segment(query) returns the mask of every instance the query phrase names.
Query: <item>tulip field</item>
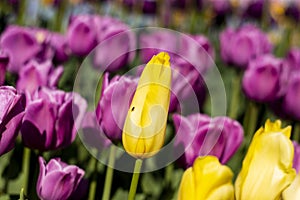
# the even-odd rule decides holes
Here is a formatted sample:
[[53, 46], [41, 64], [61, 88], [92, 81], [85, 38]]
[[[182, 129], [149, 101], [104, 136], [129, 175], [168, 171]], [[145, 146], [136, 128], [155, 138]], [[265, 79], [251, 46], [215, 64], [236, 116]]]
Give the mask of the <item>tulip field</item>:
[[0, 200], [202, 200], [300, 200], [300, 0], [44, 0], [0, 0]]

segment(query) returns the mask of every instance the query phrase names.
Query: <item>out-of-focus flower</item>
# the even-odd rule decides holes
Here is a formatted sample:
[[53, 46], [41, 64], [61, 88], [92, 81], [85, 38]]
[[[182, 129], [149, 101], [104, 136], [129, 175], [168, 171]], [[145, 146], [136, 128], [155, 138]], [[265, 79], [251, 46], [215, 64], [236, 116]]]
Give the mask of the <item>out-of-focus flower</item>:
[[82, 126], [81, 138], [84, 143], [88, 147], [97, 149], [100, 152], [105, 149], [109, 149], [107, 148], [112, 144], [111, 142], [104, 133], [101, 129], [98, 122], [96, 115], [94, 112], [87, 112], [82, 122]]
[[22, 139], [25, 145], [26, 146], [32, 149], [37, 149], [41, 151], [52, 150], [68, 146], [73, 142], [76, 136], [77, 129], [81, 123], [87, 106], [86, 101], [76, 93], [67, 93], [63, 91], [44, 88], [42, 88], [34, 93], [31, 101], [27, 105], [21, 129]]
[[242, 82], [244, 93], [251, 99], [261, 102], [266, 102], [273, 101], [282, 96], [286, 90], [289, 71], [287, 67], [281, 59], [278, 59], [271, 55], [265, 55], [255, 59], [250, 62], [248, 67], [244, 74]]
[[294, 48], [290, 50], [287, 55], [285, 59], [285, 60], [290, 68], [292, 69], [290, 70], [300, 70], [300, 49], [298, 48]]
[[5, 76], [6, 70], [9, 60], [9, 59], [7, 54], [0, 50], [0, 86], [4, 84], [5, 80]]
[[62, 63], [63, 62], [67, 61], [71, 52], [71, 51], [68, 45], [67, 37], [58, 33], [51, 33], [50, 38], [50, 45], [52, 48], [54, 52], [54, 56], [53, 58], [54, 62]]
[[85, 172], [77, 166], [73, 165], [69, 165], [63, 162], [58, 158], [52, 159], [46, 164], [45, 160], [41, 157], [39, 157], [39, 161], [40, 169], [39, 175], [36, 187], [37, 193], [40, 199], [47, 200], [67, 200], [77, 188], [83, 177]]
[[155, 14], [157, 10], [157, 0], [123, 0], [124, 5], [130, 9], [130, 10], [134, 9], [135, 6], [138, 9], [142, 9], [137, 11], [141, 11], [145, 14]]
[[116, 140], [121, 140], [122, 136], [122, 131], [127, 113], [129, 109], [133, 95], [136, 89], [137, 85], [137, 81], [129, 77], [121, 76], [115, 76], [109, 83], [108, 77], [109, 73], [105, 73], [104, 77], [101, 97], [96, 110], [96, 114], [101, 128], [107, 137], [113, 141]]
[[279, 199], [283, 190], [291, 184], [296, 175], [295, 169], [292, 168], [294, 153], [293, 144], [289, 138], [291, 133], [291, 127], [289, 126], [281, 130], [281, 122], [278, 120], [273, 123], [267, 120], [265, 127], [260, 128], [255, 134], [249, 147], [243, 162], [242, 170], [239, 174], [235, 183], [235, 192], [237, 200], [268, 199]]
[[[293, 167], [297, 172], [298, 174], [300, 171], [300, 145], [295, 141], [293, 141], [294, 148], [294, 152]], [[298, 134], [300, 133], [295, 133]]]
[[99, 44], [96, 50], [94, 59], [94, 63], [95, 67], [104, 71], [114, 72], [120, 69], [125, 66], [132, 61], [135, 55], [134, 51], [136, 47], [136, 40], [134, 32], [130, 31], [130, 27], [126, 24], [122, 22], [117, 19], [109, 17], [97, 17], [96, 20], [96, 25], [98, 33], [97, 40]]
[[43, 63], [40, 64], [35, 61], [31, 61], [23, 67], [20, 71], [19, 74], [19, 78], [17, 82], [17, 88], [18, 90], [23, 92], [27, 92], [32, 95], [39, 87], [44, 86], [51, 88], [55, 88], [57, 86], [59, 79], [61, 76], [63, 72], [63, 67], [61, 66], [55, 69], [52, 65], [51, 61], [47, 61]]
[[90, 53], [93, 48], [97, 45], [97, 29], [95, 23], [95, 16], [89, 15], [79, 15], [72, 17], [72, 18], [68, 27], [67, 34], [67, 36], [68, 44], [72, 52], [73, 53], [78, 56], [85, 56]]
[[300, 103], [299, 105], [300, 99], [300, 75], [298, 71], [295, 71], [295, 73], [291, 74], [289, 81], [287, 90], [283, 99], [282, 108], [285, 114], [286, 114], [291, 118], [298, 120], [300, 120]]
[[216, 157], [212, 156], [207, 156], [203, 157], [198, 157], [195, 161], [192, 167], [188, 168], [184, 173], [181, 182], [178, 194], [178, 200], [214, 200], [218, 199], [229, 200], [234, 200], [234, 188], [232, 182], [233, 174], [230, 168], [221, 164]]
[[42, 48], [37, 40], [37, 39], [33, 33], [27, 28], [15, 26], [9, 26], [3, 33], [1, 37], [0, 45], [3, 51], [7, 53], [9, 57], [9, 60], [8, 71], [13, 72], [18, 72], [25, 62], [26, 62], [35, 56], [40, 52]]
[[285, 200], [299, 200], [300, 198], [300, 174], [297, 174], [295, 179], [293, 181], [290, 186], [289, 186], [283, 191], [282, 195], [282, 199]]
[[212, 119], [206, 115], [203, 115], [198, 113], [185, 117], [175, 114], [173, 115], [173, 119], [176, 131], [176, 135], [174, 144], [176, 149], [176, 152], [180, 153], [184, 152], [180, 159], [180, 164], [186, 167], [190, 167], [198, 156], [214, 155], [224, 164], [232, 157], [237, 150], [241, 144], [243, 140], [243, 131], [242, 127], [238, 122], [226, 117], [217, 117]]
[[25, 103], [25, 99], [23, 95], [17, 94], [17, 92], [13, 87], [7, 86], [0, 86], [0, 156], [9, 151], [14, 147], [15, 140], [18, 134], [23, 116], [24, 116]]
[[259, 29], [252, 25], [245, 25], [235, 30], [231, 28], [228, 28], [220, 34], [220, 42], [221, 54], [222, 58], [226, 63], [231, 64], [244, 69], [247, 68], [249, 61], [261, 55], [269, 53], [272, 51], [272, 47], [266, 35]]
[[150, 157], [158, 152], [164, 143], [164, 140], [170, 100], [171, 74], [170, 64], [169, 60], [170, 58], [168, 54], [164, 52], [161, 52], [150, 60], [146, 66], [139, 80], [137, 88], [127, 114], [123, 130], [122, 139], [123, 145], [127, 153], [135, 157], [140, 158]]
[[237, 0], [238, 2], [239, 7], [240, 11], [241, 12], [243, 16], [248, 17], [258, 18], [262, 17], [264, 5], [265, 4], [268, 2], [265, 0]]
[[231, 5], [229, 0], [205, 0], [205, 3], [209, 3], [213, 9], [216, 14], [222, 15], [229, 11], [231, 9]]

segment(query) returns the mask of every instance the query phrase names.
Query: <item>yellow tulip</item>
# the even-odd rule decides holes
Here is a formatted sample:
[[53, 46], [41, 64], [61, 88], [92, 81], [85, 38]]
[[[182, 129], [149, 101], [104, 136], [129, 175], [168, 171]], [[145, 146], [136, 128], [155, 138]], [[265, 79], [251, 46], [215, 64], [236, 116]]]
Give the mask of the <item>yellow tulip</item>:
[[178, 200], [234, 200], [234, 188], [232, 182], [233, 173], [230, 168], [224, 165], [220, 164], [218, 158], [211, 156], [207, 156], [203, 157], [198, 157], [194, 162], [193, 166], [187, 169], [184, 173], [181, 182], [178, 195]]
[[300, 174], [297, 174], [296, 178], [294, 180], [290, 186], [286, 189], [284, 191], [282, 195], [282, 199], [285, 200], [299, 200], [300, 198]]
[[135, 93], [124, 124], [122, 139], [125, 150], [131, 155], [137, 158], [144, 158], [152, 156], [160, 150], [164, 142], [168, 111], [170, 100], [171, 74], [170, 62], [169, 61], [170, 57], [167, 53], [162, 52], [157, 55], [152, 57], [142, 73]]
[[255, 134], [244, 159], [242, 169], [237, 178], [235, 184], [236, 200], [273, 200], [280, 199], [282, 191], [291, 184], [296, 174], [295, 170], [292, 167], [294, 152], [293, 144], [289, 138], [291, 134], [291, 127], [289, 126], [281, 130], [281, 121], [278, 120], [273, 123], [267, 120], [264, 128], [260, 128]]

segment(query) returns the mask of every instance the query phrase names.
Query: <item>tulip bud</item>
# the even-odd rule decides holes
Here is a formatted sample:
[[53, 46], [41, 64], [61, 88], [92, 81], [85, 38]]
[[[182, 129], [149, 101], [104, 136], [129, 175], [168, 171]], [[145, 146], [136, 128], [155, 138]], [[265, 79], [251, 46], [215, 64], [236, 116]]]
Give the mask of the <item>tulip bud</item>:
[[38, 179], [36, 187], [37, 193], [40, 199], [47, 200], [67, 200], [77, 188], [83, 177], [85, 172], [77, 166], [73, 165], [68, 165], [60, 160], [59, 158], [51, 159], [47, 165], [43, 158], [39, 157], [40, 170]]
[[164, 141], [170, 98], [171, 74], [170, 62], [169, 61], [170, 57], [167, 53], [163, 52], [155, 56], [149, 61], [141, 75], [136, 92], [135, 93], [125, 121], [122, 138], [125, 150], [131, 155], [138, 158], [142, 158], [149, 157], [157, 153], [163, 145]]
[[192, 167], [188, 168], [184, 173], [181, 182], [178, 195], [178, 200], [215, 200], [219, 199], [226, 200], [234, 200], [234, 188], [232, 182], [233, 173], [227, 166], [221, 165], [217, 158], [213, 156], [207, 156], [203, 157], [198, 157], [195, 161]]
[[236, 199], [239, 200], [266, 199], [279, 199], [283, 190], [291, 184], [295, 177], [296, 173], [292, 166], [293, 162], [294, 150], [292, 142], [289, 138], [291, 134], [291, 127], [289, 126], [281, 130], [281, 121], [278, 120], [273, 123], [267, 120], [264, 128], [260, 128], [255, 134], [249, 147], [246, 155], [244, 159], [242, 168], [235, 183]]

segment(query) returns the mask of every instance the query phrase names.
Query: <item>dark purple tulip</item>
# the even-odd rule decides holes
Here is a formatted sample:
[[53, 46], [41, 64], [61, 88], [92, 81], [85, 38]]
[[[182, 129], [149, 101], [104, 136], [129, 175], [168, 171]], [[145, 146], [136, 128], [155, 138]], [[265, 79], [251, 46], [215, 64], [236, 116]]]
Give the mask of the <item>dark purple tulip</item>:
[[60, 158], [51, 159], [47, 165], [43, 158], [39, 156], [39, 160], [40, 170], [39, 175], [36, 187], [37, 193], [40, 199], [47, 200], [67, 200], [77, 188], [83, 177], [85, 172], [77, 166], [73, 165], [68, 165], [60, 160]]
[[81, 124], [87, 105], [84, 99], [82, 99], [77, 93], [67, 93], [63, 91], [44, 88], [42, 88], [34, 93], [30, 102], [28, 102], [21, 129], [22, 139], [25, 145], [26, 146], [32, 149], [37, 149], [41, 151], [54, 150], [68, 146], [73, 142], [76, 136], [78, 126]]
[[98, 32], [97, 38], [99, 45], [98, 45], [95, 53], [94, 62], [95, 67], [100, 69], [104, 71], [114, 72], [120, 69], [132, 61], [135, 55], [133, 50], [135, 50], [136, 44], [136, 40], [134, 32], [130, 32], [130, 27], [117, 19], [109, 17], [100, 17], [96, 19], [97, 23], [96, 24]]
[[295, 71], [289, 78], [289, 81], [287, 90], [283, 99], [282, 107], [284, 112], [285, 113], [290, 117], [297, 120], [300, 120], [300, 79], [300, 75], [299, 71]]
[[6, 70], [9, 60], [9, 59], [7, 54], [0, 50], [0, 86], [4, 84], [5, 80], [5, 76]]
[[241, 68], [246, 69], [250, 60], [255, 58], [264, 54], [270, 53], [272, 51], [272, 47], [266, 35], [259, 29], [254, 26], [250, 25], [245, 25], [236, 30], [229, 28], [223, 31], [220, 35], [220, 39], [221, 57], [226, 63], [234, 65]]
[[78, 56], [85, 56], [90, 53], [90, 52], [97, 44], [97, 30], [95, 24], [95, 17], [91, 15], [79, 15], [74, 17], [73, 16], [67, 30], [67, 36], [68, 44], [73, 54], [77, 55]]
[[292, 69], [290, 70], [298, 70], [299, 72], [300, 68], [300, 49], [298, 48], [294, 48], [290, 50], [287, 55], [285, 59], [285, 60], [290, 68]]
[[102, 94], [96, 110], [97, 117], [99, 121], [100, 127], [109, 139], [114, 140], [121, 140], [122, 135], [122, 131], [126, 116], [131, 103], [132, 98], [137, 86], [137, 81], [138, 80], [123, 76], [117, 76], [113, 78], [109, 83], [108, 78], [108, 72], [104, 76]]
[[9, 151], [14, 147], [15, 140], [18, 134], [23, 116], [24, 116], [25, 103], [25, 99], [23, 95], [17, 94], [17, 92], [13, 87], [7, 86], [0, 86], [0, 156]]
[[157, 10], [157, 0], [144, 0], [143, 5], [143, 13], [148, 14], [155, 14]]
[[242, 82], [244, 92], [247, 97], [256, 101], [263, 102], [268, 102], [273, 101], [277, 99], [283, 95], [286, 89], [287, 80], [288, 76], [288, 68], [281, 59], [278, 59], [271, 55], [264, 55], [254, 60], [250, 61], [249, 65], [247, 69], [244, 74]]
[[205, 0], [206, 2], [204, 3], [209, 3], [211, 5], [213, 9], [217, 14], [221, 14], [221, 15], [226, 13], [226, 12], [230, 10], [230, 1], [226, 0]]
[[89, 183], [88, 179], [82, 178], [78, 185], [78, 186], [68, 199], [69, 200], [86, 200], [87, 198], [88, 193], [89, 189]]
[[[297, 173], [299, 173], [300, 169], [300, 145], [295, 141], [293, 141], [294, 149], [294, 155], [293, 164], [293, 168], [296, 169]], [[298, 132], [297, 134], [299, 134]]]
[[37, 55], [41, 50], [41, 46], [38, 41], [36, 37], [30, 29], [22, 27], [13, 26], [9, 26], [3, 33], [1, 37], [0, 45], [3, 51], [4, 51], [8, 54], [9, 58], [9, 60], [8, 71], [13, 72], [18, 72], [25, 62], [26, 62]]
[[57, 86], [59, 79], [61, 76], [63, 72], [63, 67], [61, 66], [55, 69], [50, 61], [45, 62], [40, 64], [35, 61], [31, 61], [25, 65], [20, 71], [19, 74], [19, 78], [17, 82], [17, 89], [20, 91], [25, 92], [25, 91], [32, 95], [39, 87], [44, 86], [51, 88], [55, 88]]
[[175, 147], [178, 153], [185, 150], [179, 161], [180, 161], [183, 166], [188, 167], [192, 165], [194, 161], [198, 156], [213, 155], [219, 158], [220, 162], [224, 164], [232, 157], [237, 150], [241, 144], [243, 140], [243, 128], [238, 122], [231, 119], [227, 117], [221, 117], [211, 118], [205, 115], [199, 113], [184, 117], [177, 114], [173, 115], [173, 119], [176, 131], [175, 142]]
[[264, 9], [264, 5], [266, 2], [266, 0], [243, 0], [239, 2], [241, 2], [240, 9], [241, 10], [242, 10], [244, 16], [247, 17], [258, 18], [262, 17], [263, 11], [264, 13], [263, 7]]

